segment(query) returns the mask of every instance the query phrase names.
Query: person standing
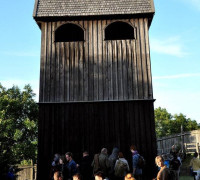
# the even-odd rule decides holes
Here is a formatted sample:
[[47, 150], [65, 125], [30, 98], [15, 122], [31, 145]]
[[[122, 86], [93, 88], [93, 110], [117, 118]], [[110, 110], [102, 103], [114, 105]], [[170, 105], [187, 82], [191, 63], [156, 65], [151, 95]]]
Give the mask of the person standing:
[[170, 163], [170, 168], [173, 172], [174, 171], [175, 176], [176, 180], [179, 180], [179, 173], [181, 164], [180, 160], [178, 160], [176, 153], [175, 155], [174, 153], [173, 158]]
[[141, 180], [142, 178], [142, 169], [138, 167], [138, 163], [140, 155], [139, 154], [137, 150], [135, 145], [131, 145], [130, 150], [132, 153], [132, 159], [133, 173], [134, 177], [138, 180]]
[[115, 175], [116, 176], [115, 179], [119, 180], [123, 180], [128, 171], [130, 170], [129, 167], [127, 160], [125, 159], [122, 152], [119, 152], [119, 157], [118, 155], [119, 159], [116, 161], [114, 169]]
[[170, 172], [169, 167], [168, 169], [166, 165], [164, 165], [164, 160], [162, 156], [157, 156], [155, 159], [156, 166], [157, 165], [160, 169], [158, 173], [157, 172], [157, 177], [153, 180], [172, 180], [174, 179], [171, 179], [170, 174]]
[[177, 150], [176, 145], [172, 145], [170, 152], [171, 155], [173, 156], [177, 154]]
[[82, 177], [78, 172], [77, 174], [73, 175], [73, 180], [82, 180], [81, 176]]
[[104, 178], [104, 177], [103, 173], [99, 171], [100, 172], [97, 172], [94, 176], [95, 180], [103, 180]]
[[190, 162], [190, 165], [189, 165], [193, 173], [193, 175], [197, 174], [195, 178], [197, 180], [199, 180], [200, 178], [200, 160], [196, 157], [198, 157], [198, 153], [196, 152], [195, 152], [193, 157]]
[[59, 160], [60, 156], [57, 152], [54, 156], [53, 160], [51, 164], [50, 179], [58, 179], [58, 175], [60, 170], [59, 164]]
[[[125, 175], [127, 176], [124, 177], [124, 180], [134, 180], [136, 179], [131, 175], [133, 174], [129, 173]], [[132, 179], [132, 178], [133, 178], [134, 179]]]
[[101, 151], [100, 155], [99, 156], [99, 165], [102, 171], [106, 178], [107, 177], [109, 176], [110, 167], [110, 163], [108, 157], [108, 152], [106, 148], [103, 148]]
[[10, 167], [8, 172], [7, 175], [7, 180], [15, 180], [14, 169], [13, 167]]
[[80, 170], [80, 174], [82, 175], [82, 179], [85, 180], [91, 180], [92, 176], [92, 169], [91, 164], [92, 162], [88, 152], [86, 150], [84, 153], [83, 151], [83, 156], [81, 160], [79, 168]]
[[109, 172], [111, 180], [112, 179], [114, 179], [114, 169], [117, 158], [118, 160], [119, 149], [116, 147], [114, 147], [112, 151], [112, 153], [109, 157], [109, 162], [111, 167], [110, 168], [110, 172]]
[[100, 171], [104, 174], [105, 177], [108, 177], [109, 175], [110, 167], [110, 163], [108, 157], [107, 149], [105, 148], [102, 149], [100, 154], [95, 154], [93, 162], [92, 161], [92, 166], [94, 170], [94, 174], [95, 174]]
[[77, 165], [75, 161], [73, 159], [73, 154], [71, 152], [67, 152], [65, 155], [67, 162], [66, 166], [68, 170], [68, 179], [71, 180], [72, 180], [73, 174], [74, 176], [77, 172]]

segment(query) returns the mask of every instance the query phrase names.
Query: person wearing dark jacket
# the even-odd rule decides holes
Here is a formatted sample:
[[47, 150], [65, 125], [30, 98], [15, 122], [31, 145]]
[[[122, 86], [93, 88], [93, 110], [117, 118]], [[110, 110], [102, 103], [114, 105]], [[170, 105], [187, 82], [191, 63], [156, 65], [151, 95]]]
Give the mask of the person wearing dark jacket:
[[181, 165], [181, 163], [179, 159], [178, 160], [176, 153], [175, 155], [174, 153], [173, 158], [170, 163], [170, 169], [174, 172], [176, 179], [177, 180], [179, 180], [179, 169]]
[[[108, 159], [107, 149], [105, 148], [102, 149], [100, 154], [95, 154], [94, 159], [92, 163], [93, 170], [94, 169], [98, 170], [97, 171], [97, 172], [94, 171], [94, 173], [97, 173], [99, 171], [100, 171], [105, 175], [103, 176], [108, 177], [109, 175], [110, 167], [110, 163]], [[99, 168], [96, 168], [97, 167]]]
[[111, 179], [114, 179], [114, 169], [116, 161], [118, 159], [119, 151], [119, 150], [116, 146], [114, 149], [113, 147], [112, 153], [109, 157], [108, 160], [109, 158], [110, 168], [110, 175]]
[[51, 164], [50, 179], [55, 179], [54, 176], [57, 177], [57, 175], [60, 170], [59, 163], [60, 156], [57, 152], [54, 156], [53, 160]]
[[75, 161], [73, 159], [73, 154], [71, 152], [67, 152], [65, 155], [65, 157], [67, 161], [66, 168], [67, 166], [68, 172], [68, 179], [70, 179], [71, 180], [74, 174], [75, 175], [77, 172], [77, 165]]
[[86, 150], [84, 153], [83, 151], [83, 156], [81, 160], [79, 168], [80, 170], [80, 174], [82, 175], [82, 179], [85, 180], [91, 180], [92, 178], [92, 169], [91, 164], [92, 162], [88, 152]]

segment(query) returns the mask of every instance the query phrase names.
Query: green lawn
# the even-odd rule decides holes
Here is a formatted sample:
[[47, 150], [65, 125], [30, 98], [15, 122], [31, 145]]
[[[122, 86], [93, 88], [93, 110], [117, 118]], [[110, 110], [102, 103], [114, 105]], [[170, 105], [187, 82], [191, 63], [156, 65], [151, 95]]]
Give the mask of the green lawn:
[[194, 180], [194, 178], [190, 176], [180, 176], [180, 180]]
[[188, 169], [190, 161], [192, 158], [192, 156], [191, 155], [187, 155], [187, 158], [182, 162], [181, 171], [182, 176], [180, 176], [180, 180], [193, 180], [195, 179], [191, 176], [187, 176], [189, 175], [189, 169]]

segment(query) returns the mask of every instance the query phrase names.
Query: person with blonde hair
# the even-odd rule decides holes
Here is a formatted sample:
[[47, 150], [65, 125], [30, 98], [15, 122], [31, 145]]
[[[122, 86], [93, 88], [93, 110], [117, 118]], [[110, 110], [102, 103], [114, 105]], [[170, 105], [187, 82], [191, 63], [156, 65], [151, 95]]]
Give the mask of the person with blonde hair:
[[131, 180], [137, 180], [133, 177], [131, 177]]
[[124, 177], [124, 180], [137, 180], [131, 175], [133, 174], [129, 173], [125, 175], [127, 176]]
[[59, 171], [56, 171], [53, 176], [53, 180], [63, 180], [63, 179]]
[[156, 164], [160, 169], [158, 173], [156, 178], [153, 180], [174, 180], [170, 178], [170, 172], [166, 165], [164, 165], [164, 160], [162, 156], [158, 156], [155, 158], [155, 162]]

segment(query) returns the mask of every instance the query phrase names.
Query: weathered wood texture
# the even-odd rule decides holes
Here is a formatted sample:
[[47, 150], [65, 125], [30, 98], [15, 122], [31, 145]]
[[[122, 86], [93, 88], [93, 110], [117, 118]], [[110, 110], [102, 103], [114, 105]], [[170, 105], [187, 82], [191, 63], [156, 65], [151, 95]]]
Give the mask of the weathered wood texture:
[[[120, 20], [131, 24], [136, 37], [134, 40], [104, 40], [105, 34], [104, 34], [106, 26], [117, 20], [96, 20], [74, 21], [43, 22], [41, 25], [42, 35], [41, 67], [40, 80], [40, 102], [58, 102], [81, 101], [116, 100], [150, 99], [153, 99], [150, 62], [148, 28], [148, 18], [135, 18], [137, 19]], [[85, 41], [79, 42], [55, 42], [55, 32], [58, 27], [66, 23], [74, 23], [80, 26], [84, 29]]]
[[182, 143], [185, 144], [185, 143], [189, 144], [192, 143], [197, 144], [195, 143], [200, 143], [200, 130], [192, 130], [194, 131], [185, 132], [177, 134], [171, 135], [172, 136], [167, 136], [160, 138], [157, 139], [157, 144], [158, 150], [157, 148], [158, 154], [166, 153], [169, 153], [173, 145], [180, 146], [181, 148]]
[[148, 177], [144, 179], [152, 179], [154, 163], [154, 158], [156, 155], [156, 138], [154, 128], [153, 101], [133, 101], [125, 102], [109, 102], [67, 103], [40, 104], [39, 136], [39, 146], [38, 171], [40, 179], [49, 177], [49, 171], [53, 155], [53, 154], [58, 153], [63, 154], [69, 151], [73, 152], [75, 160], [78, 160], [84, 150], [88, 150], [92, 156], [96, 153], [100, 152], [101, 148], [106, 147], [109, 151], [110, 154], [113, 147], [118, 146], [128, 160], [131, 166], [130, 144], [134, 144], [138, 147], [138, 151], [145, 157], [148, 167], [152, 167], [145, 170]]
[[32, 166], [30, 165], [26, 165], [22, 166], [20, 166], [16, 167], [20, 169], [19, 170], [16, 174], [17, 178], [16, 176], [16, 180], [36, 180], [37, 169], [37, 165]]

